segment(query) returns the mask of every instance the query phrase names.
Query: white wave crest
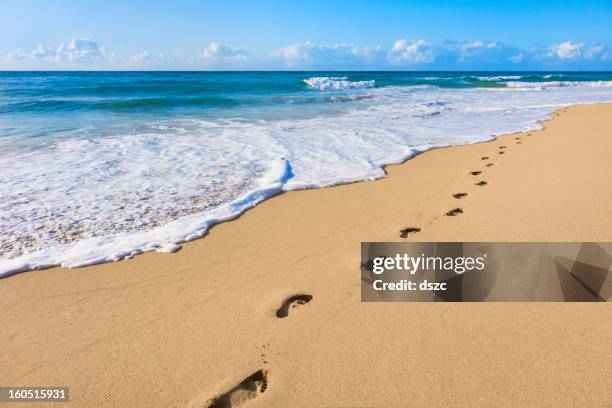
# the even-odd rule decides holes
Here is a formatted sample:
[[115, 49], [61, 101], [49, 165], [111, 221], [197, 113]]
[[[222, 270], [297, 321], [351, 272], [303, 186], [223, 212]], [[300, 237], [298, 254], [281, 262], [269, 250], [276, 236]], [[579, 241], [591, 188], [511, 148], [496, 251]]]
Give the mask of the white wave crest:
[[476, 77], [481, 81], [487, 81], [494, 82], [506, 80], [517, 80], [523, 78], [523, 76], [518, 75], [514, 75], [512, 76], [494, 76]]
[[557, 81], [535, 82], [507, 82], [506, 85], [509, 88], [520, 88], [541, 89], [561, 87], [612, 87], [612, 81]]
[[349, 81], [347, 77], [312, 77], [303, 80], [309, 87], [315, 89], [323, 91], [328, 90], [341, 90], [359, 88], [371, 88], [375, 86], [375, 80], [361, 81]]

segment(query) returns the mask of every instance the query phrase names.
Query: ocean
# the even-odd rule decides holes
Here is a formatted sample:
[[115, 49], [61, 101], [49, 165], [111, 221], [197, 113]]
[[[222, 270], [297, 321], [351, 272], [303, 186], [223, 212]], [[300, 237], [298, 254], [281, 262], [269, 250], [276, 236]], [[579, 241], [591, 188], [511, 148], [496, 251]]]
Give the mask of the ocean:
[[538, 121], [545, 119], [556, 108], [581, 103], [612, 102], [612, 73], [537, 72], [0, 72], [0, 276], [57, 265], [73, 267], [128, 258], [146, 251], [176, 251], [181, 243], [203, 236], [213, 224], [234, 218], [267, 198], [284, 191], [325, 186], [384, 177], [383, 165], [402, 162], [418, 153], [437, 147], [487, 141], [500, 134], [540, 128]]

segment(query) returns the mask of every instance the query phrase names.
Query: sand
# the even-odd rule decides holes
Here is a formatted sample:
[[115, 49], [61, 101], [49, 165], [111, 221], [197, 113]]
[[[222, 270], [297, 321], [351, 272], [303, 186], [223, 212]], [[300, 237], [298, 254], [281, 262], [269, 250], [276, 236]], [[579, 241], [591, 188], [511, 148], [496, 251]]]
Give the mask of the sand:
[[[206, 237], [187, 244], [176, 254], [148, 253], [126, 261], [70, 270], [57, 268], [20, 274], [0, 281], [0, 303], [2, 310], [0, 385], [70, 386], [71, 407], [149, 407], [204, 406], [230, 390], [226, 399], [252, 407], [524, 407], [612, 407], [611, 367], [612, 308], [606, 303], [360, 303], [360, 241], [612, 241], [612, 104], [570, 107], [554, 114], [544, 130], [504, 136], [492, 142], [429, 151], [401, 165], [389, 166], [386, 179], [322, 189], [292, 192], [270, 199], [236, 220], [214, 227]], [[421, 232], [400, 239], [400, 229], [419, 226]], [[284, 300], [296, 295], [301, 296], [277, 318]], [[457, 207], [464, 212], [452, 218], [443, 214]], [[468, 193], [463, 199], [453, 198], [453, 193]]]

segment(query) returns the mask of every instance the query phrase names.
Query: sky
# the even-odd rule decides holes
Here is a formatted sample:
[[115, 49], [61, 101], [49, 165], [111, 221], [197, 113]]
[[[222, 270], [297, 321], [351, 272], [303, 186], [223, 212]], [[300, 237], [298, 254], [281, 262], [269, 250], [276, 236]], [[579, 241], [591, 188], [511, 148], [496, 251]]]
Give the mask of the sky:
[[432, 1], [354, 0], [350, 1], [292, 0], [263, 1], [255, 0], [176, 0], [172, 1], [110, 0], [0, 0], [0, 70], [27, 69], [61, 70], [86, 69], [123, 70], [127, 69], [264, 70], [612, 70], [612, 0], [518, 1], [468, 0]]

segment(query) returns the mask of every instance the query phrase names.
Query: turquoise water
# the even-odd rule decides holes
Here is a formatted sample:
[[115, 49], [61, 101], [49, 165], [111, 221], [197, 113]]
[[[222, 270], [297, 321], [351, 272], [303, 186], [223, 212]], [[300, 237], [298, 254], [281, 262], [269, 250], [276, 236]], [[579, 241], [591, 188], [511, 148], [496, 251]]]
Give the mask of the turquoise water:
[[[39, 142], [44, 143], [55, 137], [87, 137], [106, 134], [118, 129], [134, 127], [152, 120], [184, 117], [211, 118], [276, 119], [303, 118], [332, 113], [344, 107], [356, 104], [360, 100], [350, 97], [361, 93], [369, 86], [341, 89], [317, 89], [305, 83], [304, 79], [314, 77], [345, 77], [349, 83], [373, 81], [376, 88], [404, 86], [432, 86], [444, 89], [503, 88], [514, 85], [546, 83], [570, 84], [580, 82], [612, 81], [612, 73], [553, 72], [549, 73], [493, 72], [232, 72], [0, 72], [0, 142], [10, 136], [43, 138]], [[8, 148], [4, 142], [0, 148]]]
[[385, 164], [398, 163], [430, 148], [489, 140], [499, 134], [534, 128], [555, 108], [580, 103], [612, 102], [612, 73], [542, 72], [75, 72], [0, 72], [0, 275], [51, 265], [75, 266], [120, 259], [148, 250], [173, 251], [181, 243], [204, 235], [211, 225], [231, 218], [280, 191], [324, 186], [383, 177]]

